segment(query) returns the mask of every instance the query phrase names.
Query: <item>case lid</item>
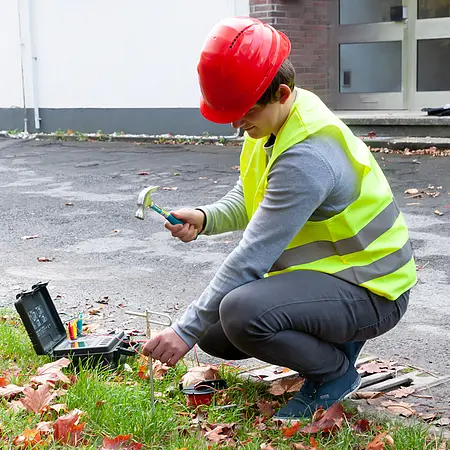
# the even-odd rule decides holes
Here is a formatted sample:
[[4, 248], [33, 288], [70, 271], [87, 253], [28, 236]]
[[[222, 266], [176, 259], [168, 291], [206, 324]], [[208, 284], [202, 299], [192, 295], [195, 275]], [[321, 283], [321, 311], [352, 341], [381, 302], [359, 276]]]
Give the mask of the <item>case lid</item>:
[[19, 314], [32, 343], [37, 354], [52, 354], [54, 347], [66, 338], [66, 331], [47, 289], [47, 283], [38, 283], [32, 286], [31, 290], [19, 293], [16, 297], [15, 307]]

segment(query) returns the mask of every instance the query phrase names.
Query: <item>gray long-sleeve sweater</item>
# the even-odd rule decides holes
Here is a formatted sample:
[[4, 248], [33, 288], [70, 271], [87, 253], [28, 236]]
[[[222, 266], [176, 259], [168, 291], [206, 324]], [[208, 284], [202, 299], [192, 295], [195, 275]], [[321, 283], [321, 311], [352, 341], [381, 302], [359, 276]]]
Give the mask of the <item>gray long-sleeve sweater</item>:
[[[219, 234], [224, 232], [245, 229], [242, 239], [239, 244], [227, 257], [208, 286], [197, 300], [192, 302], [180, 319], [172, 325], [176, 333], [191, 347], [198, 342], [210, 326], [219, 321], [219, 306], [222, 299], [232, 290], [242, 285], [263, 277], [303, 226], [307, 220], [324, 220], [340, 212], [358, 197], [358, 180], [346, 154], [337, 141], [322, 135], [314, 135], [285, 151], [275, 162], [269, 174], [267, 191], [256, 212], [248, 222], [241, 180], [239, 179], [235, 187], [221, 199], [211, 205], [200, 207], [205, 213], [207, 218], [206, 227], [203, 233], [207, 235]], [[272, 147], [266, 145], [266, 152], [270, 154]]]

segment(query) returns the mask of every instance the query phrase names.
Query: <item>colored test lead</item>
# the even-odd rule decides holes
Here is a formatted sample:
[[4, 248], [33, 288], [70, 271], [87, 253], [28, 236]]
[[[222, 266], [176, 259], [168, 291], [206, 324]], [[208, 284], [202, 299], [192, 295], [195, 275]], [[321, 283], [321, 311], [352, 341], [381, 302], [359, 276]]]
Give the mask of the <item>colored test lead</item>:
[[74, 334], [73, 326], [72, 322], [68, 322], [69, 339], [72, 340], [74, 340], [75, 339]]
[[74, 337], [74, 340], [78, 339], [77, 338], [77, 321], [74, 320], [72, 324], [73, 333]]
[[77, 324], [77, 331], [78, 335], [80, 335], [82, 334], [83, 320], [82, 313], [80, 312], [78, 317]]

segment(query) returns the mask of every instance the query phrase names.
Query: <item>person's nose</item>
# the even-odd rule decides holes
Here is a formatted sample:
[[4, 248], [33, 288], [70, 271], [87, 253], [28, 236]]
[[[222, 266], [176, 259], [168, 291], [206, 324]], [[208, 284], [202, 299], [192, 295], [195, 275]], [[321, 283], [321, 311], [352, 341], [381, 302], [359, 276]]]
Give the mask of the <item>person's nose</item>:
[[244, 121], [243, 119], [240, 119], [231, 123], [232, 127], [236, 129], [241, 128], [243, 127], [245, 122]]

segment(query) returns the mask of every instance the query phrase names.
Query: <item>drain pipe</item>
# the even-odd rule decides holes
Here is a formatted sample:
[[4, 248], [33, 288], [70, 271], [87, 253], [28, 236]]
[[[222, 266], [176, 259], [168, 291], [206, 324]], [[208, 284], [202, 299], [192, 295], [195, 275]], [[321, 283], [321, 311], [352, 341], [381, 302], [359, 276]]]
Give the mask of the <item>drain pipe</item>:
[[33, 17], [32, 0], [27, 0], [28, 17], [29, 47], [30, 69], [31, 78], [33, 93], [34, 119], [34, 124], [36, 131], [40, 130], [41, 126], [40, 125], [41, 120], [39, 112], [39, 103], [38, 88], [36, 78], [36, 66], [37, 58], [35, 54], [33, 38]]
[[24, 134], [28, 136], [28, 120], [27, 115], [26, 92], [25, 88], [24, 65], [24, 44], [22, 34], [22, 23], [20, 9], [20, 0], [17, 1], [18, 10], [18, 14], [19, 36], [20, 44], [21, 66], [21, 71], [22, 93], [23, 106], [24, 122]]

